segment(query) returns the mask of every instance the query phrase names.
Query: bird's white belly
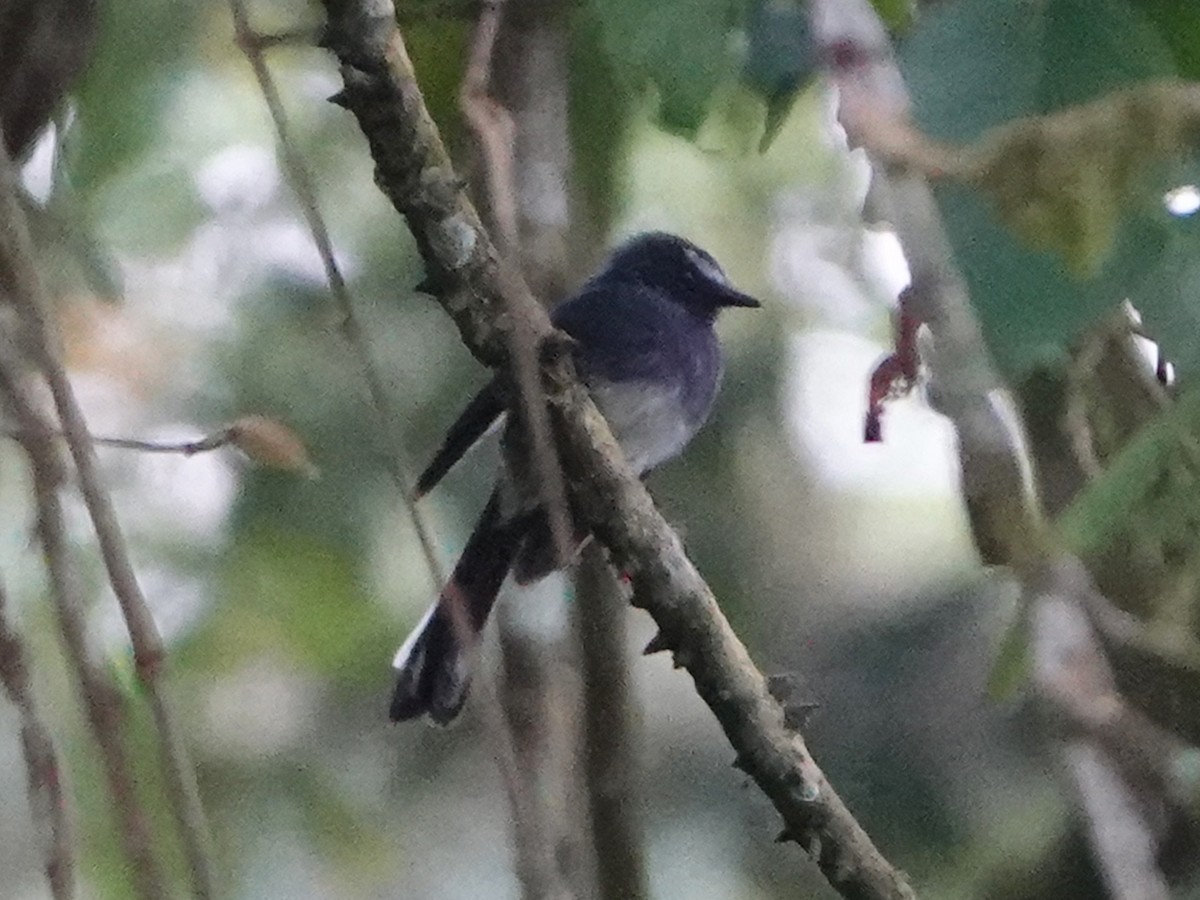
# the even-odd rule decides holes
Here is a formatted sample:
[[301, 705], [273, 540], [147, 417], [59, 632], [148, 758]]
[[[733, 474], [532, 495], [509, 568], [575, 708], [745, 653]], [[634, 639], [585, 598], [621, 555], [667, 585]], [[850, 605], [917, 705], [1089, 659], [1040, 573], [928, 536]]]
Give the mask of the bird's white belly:
[[690, 426], [678, 390], [665, 389], [660, 385], [636, 382], [612, 383], [589, 384], [590, 392], [610, 426], [632, 468], [640, 474], [677, 455], [692, 437], [696, 429]]

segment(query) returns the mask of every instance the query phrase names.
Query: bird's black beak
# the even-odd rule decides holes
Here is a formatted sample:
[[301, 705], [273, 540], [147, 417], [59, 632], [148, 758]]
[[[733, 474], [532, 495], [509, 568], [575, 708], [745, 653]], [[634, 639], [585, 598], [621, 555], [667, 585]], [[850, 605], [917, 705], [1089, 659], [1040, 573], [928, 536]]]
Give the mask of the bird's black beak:
[[723, 307], [732, 307], [757, 308], [761, 307], [761, 302], [755, 298], [738, 291], [731, 287], [726, 287], [721, 293], [719, 305]]

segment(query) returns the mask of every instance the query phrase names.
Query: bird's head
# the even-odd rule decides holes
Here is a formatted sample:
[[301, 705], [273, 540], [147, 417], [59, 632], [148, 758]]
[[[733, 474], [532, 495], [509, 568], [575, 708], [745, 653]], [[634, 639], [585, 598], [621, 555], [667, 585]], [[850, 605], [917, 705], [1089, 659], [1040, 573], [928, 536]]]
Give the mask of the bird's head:
[[697, 315], [711, 319], [724, 307], [759, 307], [761, 302], [734, 288], [721, 267], [711, 255], [694, 244], [680, 237], [662, 232], [648, 232], [633, 237], [615, 251], [605, 269], [605, 275], [636, 281], [656, 289]]

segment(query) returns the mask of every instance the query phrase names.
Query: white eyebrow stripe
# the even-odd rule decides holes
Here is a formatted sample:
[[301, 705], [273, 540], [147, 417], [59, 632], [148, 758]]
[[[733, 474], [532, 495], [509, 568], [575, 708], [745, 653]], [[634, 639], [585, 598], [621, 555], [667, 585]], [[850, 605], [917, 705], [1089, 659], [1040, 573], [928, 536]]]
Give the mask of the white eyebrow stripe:
[[702, 253], [690, 247], [684, 247], [685, 253], [690, 261], [706, 278], [726, 287], [729, 283], [727, 276], [716, 261]]

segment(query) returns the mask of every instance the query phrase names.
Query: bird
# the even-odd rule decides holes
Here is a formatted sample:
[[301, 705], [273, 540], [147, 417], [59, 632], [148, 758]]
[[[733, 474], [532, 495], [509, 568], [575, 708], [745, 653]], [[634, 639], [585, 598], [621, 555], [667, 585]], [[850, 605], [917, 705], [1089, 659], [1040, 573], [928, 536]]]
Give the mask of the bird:
[[[679, 454], [709, 418], [723, 377], [724, 358], [713, 324], [725, 307], [759, 307], [761, 302], [735, 288], [715, 258], [695, 244], [671, 233], [649, 232], [636, 235], [619, 246], [595, 275], [549, 313], [553, 327], [566, 334], [576, 370], [614, 434], [631, 468], [640, 476]], [[523, 498], [505, 464], [445, 588], [398, 650], [392, 664], [397, 674], [388, 717], [395, 723], [428, 714], [435, 723], [446, 725], [458, 715], [469, 693], [471, 655], [504, 581], [511, 572], [517, 584], [531, 584], [559, 567], [548, 516], [536, 498]], [[500, 382], [494, 378], [473, 398], [452, 426], [416, 485], [417, 497], [427, 494], [484, 434], [505, 416], [506, 402]], [[576, 533], [578, 544], [588, 535]]]

